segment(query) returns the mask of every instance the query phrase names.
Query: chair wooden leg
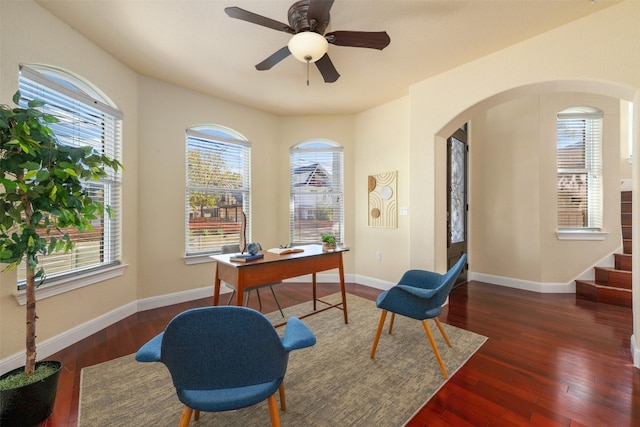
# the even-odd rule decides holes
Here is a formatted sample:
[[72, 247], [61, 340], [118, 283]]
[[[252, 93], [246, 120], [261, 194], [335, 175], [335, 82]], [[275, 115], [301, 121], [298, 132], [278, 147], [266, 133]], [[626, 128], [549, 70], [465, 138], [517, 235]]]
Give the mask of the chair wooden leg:
[[280, 420], [275, 393], [268, 398], [268, 403], [270, 415], [271, 423], [273, 427], [280, 427]]
[[191, 417], [193, 410], [189, 407], [185, 405], [183, 409], [181, 417], [179, 423], [179, 427], [188, 427]]
[[372, 358], [373, 360], [376, 350], [381, 334], [384, 324], [386, 318], [387, 312], [386, 310], [382, 310], [382, 311], [379, 323], [374, 340], [372, 348], [370, 354], [370, 358]]
[[281, 409], [284, 411], [286, 410], [286, 398], [285, 393], [284, 382], [282, 382], [279, 388], [280, 404]]
[[200, 410], [194, 410], [194, 421], [199, 421], [200, 415]]
[[446, 342], [449, 347], [451, 347], [452, 346], [450, 341], [441, 323], [437, 317], [435, 317], [434, 320], [437, 326]]
[[421, 322], [423, 326], [437, 359], [444, 377], [449, 378], [439, 351], [437, 347], [429, 326], [426, 319]]
[[388, 334], [392, 334], [392, 331], [394, 323], [395, 317], [395, 313], [392, 312], [391, 315], [390, 323], [389, 327]]

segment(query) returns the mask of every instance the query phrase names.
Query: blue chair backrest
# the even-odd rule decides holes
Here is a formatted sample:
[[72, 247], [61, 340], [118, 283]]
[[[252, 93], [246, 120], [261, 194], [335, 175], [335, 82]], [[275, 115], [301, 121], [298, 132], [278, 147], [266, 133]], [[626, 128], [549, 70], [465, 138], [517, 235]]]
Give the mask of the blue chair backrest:
[[279, 336], [267, 318], [259, 312], [245, 307], [227, 306], [216, 306], [188, 310], [178, 315], [169, 324], [164, 333], [161, 348], [161, 362], [165, 364], [171, 373], [174, 385], [178, 389], [214, 389], [248, 385], [277, 380], [285, 375], [288, 359], [288, 353], [284, 348]]
[[461, 272], [465, 265], [467, 258], [467, 254], [463, 254], [460, 258], [442, 277], [440, 286], [441, 290], [438, 294], [439, 304], [443, 304], [448, 296], [457, 278]]

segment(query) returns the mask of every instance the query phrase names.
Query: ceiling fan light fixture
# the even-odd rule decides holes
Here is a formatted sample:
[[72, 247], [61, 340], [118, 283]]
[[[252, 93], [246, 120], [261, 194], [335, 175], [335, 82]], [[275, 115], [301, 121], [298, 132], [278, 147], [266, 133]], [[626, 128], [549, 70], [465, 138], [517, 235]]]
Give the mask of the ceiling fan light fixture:
[[324, 36], [318, 33], [311, 31], [305, 31], [293, 35], [288, 44], [289, 50], [294, 57], [301, 62], [315, 62], [324, 56], [328, 49], [328, 43]]

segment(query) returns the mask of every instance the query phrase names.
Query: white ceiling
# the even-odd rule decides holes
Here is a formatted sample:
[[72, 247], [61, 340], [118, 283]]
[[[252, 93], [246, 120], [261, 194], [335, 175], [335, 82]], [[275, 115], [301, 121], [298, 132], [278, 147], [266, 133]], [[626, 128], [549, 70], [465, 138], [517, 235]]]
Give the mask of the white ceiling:
[[336, 0], [331, 10], [331, 21], [328, 30], [388, 31], [391, 44], [383, 51], [330, 45], [328, 54], [341, 76], [336, 83], [325, 83], [314, 65], [310, 71], [310, 86], [306, 85], [306, 66], [290, 56], [267, 71], [257, 71], [254, 66], [285, 45], [290, 36], [285, 33], [228, 17], [223, 10], [228, 6], [236, 6], [287, 24], [287, 12], [294, 0], [36, 0], [39, 4], [107, 52], [140, 74], [270, 112], [284, 115], [357, 113], [408, 94], [409, 85], [615, 4], [613, 0], [431, 0]]

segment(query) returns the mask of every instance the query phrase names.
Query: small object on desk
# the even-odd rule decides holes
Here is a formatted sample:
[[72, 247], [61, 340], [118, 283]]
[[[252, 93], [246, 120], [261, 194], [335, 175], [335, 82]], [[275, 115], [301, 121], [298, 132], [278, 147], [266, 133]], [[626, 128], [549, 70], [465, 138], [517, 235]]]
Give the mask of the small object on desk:
[[304, 252], [304, 248], [294, 247], [288, 247], [286, 248], [273, 248], [268, 250], [268, 252], [280, 255], [293, 253]]
[[257, 254], [261, 249], [261, 248], [260, 244], [252, 242], [247, 245], [247, 252], [252, 255]]
[[233, 262], [247, 262], [263, 258], [265, 254], [259, 253], [255, 254], [239, 254], [233, 255], [230, 257], [230, 261]]

